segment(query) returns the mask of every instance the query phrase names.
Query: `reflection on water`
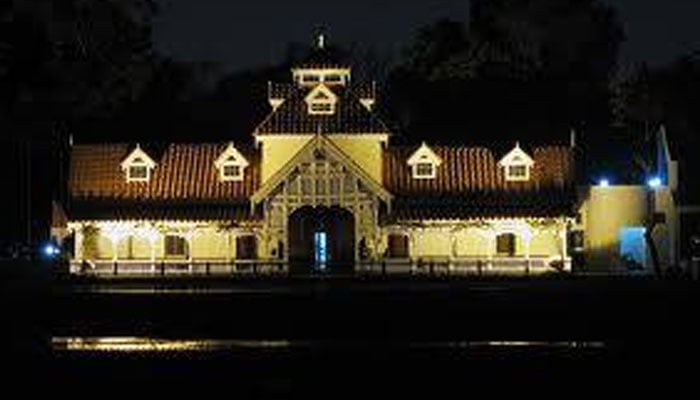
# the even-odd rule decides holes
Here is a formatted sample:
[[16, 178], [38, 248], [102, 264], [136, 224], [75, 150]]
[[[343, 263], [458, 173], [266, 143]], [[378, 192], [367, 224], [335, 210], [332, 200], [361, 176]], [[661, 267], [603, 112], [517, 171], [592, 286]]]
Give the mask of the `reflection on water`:
[[606, 343], [598, 341], [459, 341], [457, 342], [451, 341], [445, 342], [430, 342], [417, 344], [416, 347], [437, 348], [506, 348], [510, 347], [549, 348], [606, 348]]
[[[232, 351], [236, 349], [260, 349], [305, 348], [320, 346], [340, 347], [369, 346], [364, 342], [313, 342], [278, 340], [233, 340], [211, 339], [172, 339], [129, 337], [53, 337], [51, 342], [53, 350], [60, 352], [83, 351], [116, 352], [197, 352]], [[607, 347], [604, 342], [588, 341], [560, 341], [556, 342], [540, 341], [442, 341], [438, 342], [411, 342], [404, 344], [407, 349], [472, 349], [494, 348], [542, 348], [599, 349]]]
[[230, 350], [237, 348], [282, 348], [289, 347], [291, 343], [285, 340], [207, 340], [196, 339], [192, 340], [163, 339], [131, 337], [53, 337], [52, 342], [52, 348], [56, 351], [94, 351], [117, 352], [168, 352], [172, 351], [183, 352], [200, 352]]

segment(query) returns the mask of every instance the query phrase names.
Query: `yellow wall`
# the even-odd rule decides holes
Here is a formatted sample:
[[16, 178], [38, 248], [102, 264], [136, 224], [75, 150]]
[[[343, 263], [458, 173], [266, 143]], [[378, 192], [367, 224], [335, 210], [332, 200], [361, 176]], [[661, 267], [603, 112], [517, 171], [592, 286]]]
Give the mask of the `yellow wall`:
[[358, 165], [374, 179], [378, 182], [382, 183], [382, 177], [383, 153], [382, 142], [387, 138], [383, 135], [329, 135], [328, 138], [336, 145]]
[[295, 156], [308, 141], [312, 139], [313, 135], [267, 135], [265, 136], [258, 136], [257, 140], [261, 142], [262, 150], [261, 176], [262, 185], [290, 160]]
[[551, 227], [545, 227], [538, 229], [533, 229], [533, 236], [530, 243], [530, 256], [543, 256], [560, 255], [562, 250], [562, 240], [559, 230], [553, 226]]
[[619, 264], [619, 240], [620, 230], [625, 227], [644, 227], [648, 204], [648, 190], [643, 186], [621, 186], [599, 187], [589, 187], [583, 192], [584, 200], [581, 210], [585, 229], [585, 241], [587, 264], [591, 269], [609, 269]]
[[220, 258], [231, 258], [235, 257], [235, 238], [231, 232], [219, 231], [214, 227], [196, 229], [192, 239], [191, 255], [195, 259]]
[[[425, 257], [465, 257], [497, 255], [495, 234], [508, 232], [515, 234], [516, 246], [514, 256], [526, 256], [526, 245], [520, 229], [512, 229], [513, 221], [497, 221], [492, 228], [486, 227], [481, 228], [471, 227], [452, 229], [456, 226], [414, 228], [409, 230], [412, 241], [410, 242], [409, 253], [412, 258]], [[557, 224], [552, 224], [540, 227], [533, 226], [529, 228], [532, 233], [529, 250], [530, 256], [560, 256], [562, 249], [562, 240], [559, 234], [561, 227]], [[505, 226], [511, 226], [510, 230]], [[503, 222], [503, 226], [498, 226]]]
[[[197, 226], [192, 232], [190, 243], [190, 253], [193, 259], [229, 259], [235, 257], [235, 233], [217, 229], [216, 223], [212, 223], [208, 226]], [[119, 260], [150, 260], [152, 255], [151, 243], [145, 230], [138, 228], [130, 228], [130, 235], [122, 238], [117, 245], [117, 255]], [[97, 260], [113, 260], [113, 244], [103, 229], [97, 235], [96, 241], [97, 245]], [[168, 233], [160, 233], [155, 242], [155, 256], [157, 260], [165, 257], [165, 237]], [[83, 239], [81, 230], [76, 230], [76, 240], [75, 259], [83, 259]], [[183, 232], [177, 233], [177, 228], [173, 228], [172, 234], [179, 234], [184, 237]], [[124, 222], [125, 226], [130, 226], [130, 222]]]
[[473, 228], [469, 228], [456, 234], [455, 240], [456, 254], [458, 256], [488, 256], [491, 252], [491, 240], [483, 234], [482, 230]]

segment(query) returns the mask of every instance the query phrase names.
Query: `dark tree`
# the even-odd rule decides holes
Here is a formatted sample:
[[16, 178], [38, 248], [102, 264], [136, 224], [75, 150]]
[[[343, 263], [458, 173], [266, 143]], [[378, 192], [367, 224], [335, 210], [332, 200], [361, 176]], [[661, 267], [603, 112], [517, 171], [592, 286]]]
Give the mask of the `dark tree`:
[[408, 137], [417, 139], [424, 135], [443, 135], [458, 141], [480, 141], [479, 136], [487, 132], [491, 141], [496, 133], [506, 140], [528, 135], [535, 138], [551, 135], [563, 137], [571, 127], [585, 128], [604, 127], [610, 122], [609, 101], [609, 83], [616, 66], [618, 48], [624, 36], [614, 10], [596, 0], [541, 0], [519, 1], [498, 0], [490, 1], [474, 0], [472, 4], [469, 24], [443, 20], [421, 30], [392, 76], [391, 83], [392, 107]]

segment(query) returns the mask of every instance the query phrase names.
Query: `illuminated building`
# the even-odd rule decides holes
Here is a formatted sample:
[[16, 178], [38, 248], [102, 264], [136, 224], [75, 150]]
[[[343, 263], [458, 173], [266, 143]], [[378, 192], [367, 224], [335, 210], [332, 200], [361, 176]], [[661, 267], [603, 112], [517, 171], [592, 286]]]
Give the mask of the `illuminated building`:
[[[598, 203], [581, 203], [575, 180], [574, 145], [532, 146], [523, 141], [503, 149], [469, 146], [443, 146], [426, 143], [415, 146], [393, 146], [391, 140], [392, 133], [375, 112], [377, 97], [374, 83], [353, 82], [350, 67], [325, 59], [322, 40], [312, 59], [292, 69], [292, 83], [270, 83], [268, 88], [269, 114], [255, 129], [251, 143], [174, 143], [159, 147], [135, 144], [74, 145], [70, 184], [69, 228], [74, 234], [74, 260], [109, 265], [115, 263], [149, 265], [155, 270], [165, 261], [193, 267], [203, 263], [222, 264], [252, 260], [265, 261], [304, 271], [313, 268], [340, 270], [380, 264], [417, 267], [439, 264], [456, 271], [462, 268], [527, 272], [571, 271], [570, 238], [573, 232], [585, 232]], [[603, 187], [593, 190], [606, 190], [613, 194], [616, 188]], [[580, 210], [586, 211], [584, 220], [576, 217]]]

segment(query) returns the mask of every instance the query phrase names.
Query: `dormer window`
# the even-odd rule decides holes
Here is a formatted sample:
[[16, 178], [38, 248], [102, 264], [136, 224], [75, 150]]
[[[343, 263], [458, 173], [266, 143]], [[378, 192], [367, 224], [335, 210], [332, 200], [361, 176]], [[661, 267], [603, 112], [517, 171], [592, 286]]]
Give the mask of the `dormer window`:
[[425, 163], [422, 162], [415, 165], [415, 178], [435, 178], [435, 164], [425, 162]]
[[412, 154], [412, 156], [408, 159], [407, 163], [412, 170], [412, 177], [415, 179], [435, 179], [437, 175], [437, 168], [441, 165], [442, 161], [438, 155], [424, 143]]
[[313, 114], [333, 114], [333, 104], [328, 102], [312, 102], [310, 105], [310, 113]]
[[329, 88], [320, 83], [317, 87], [311, 90], [305, 99], [308, 107], [308, 113], [312, 115], [332, 115], [335, 111], [335, 105], [337, 101], [337, 97]]
[[149, 181], [149, 171], [147, 166], [143, 165], [131, 165], [128, 170], [128, 181]]
[[137, 143], [136, 148], [131, 152], [121, 164], [122, 169], [126, 175], [127, 182], [146, 182], [150, 181], [151, 173], [156, 164], [141, 148]]
[[215, 162], [215, 166], [219, 172], [219, 178], [221, 182], [234, 181], [242, 181], [244, 178], [244, 170], [250, 164], [235, 147], [233, 143], [230, 143]]
[[314, 75], [308, 74], [302, 76], [302, 82], [305, 83], [314, 83], [319, 82], [320, 78], [320, 76], [318, 75]]
[[505, 177], [506, 181], [528, 181], [530, 178], [530, 171], [534, 163], [531, 157], [521, 149], [517, 142], [515, 147], [499, 161], [498, 165], [504, 169]]
[[238, 180], [242, 179], [242, 171], [240, 166], [232, 164], [225, 164], [222, 168], [221, 174], [223, 180]]

